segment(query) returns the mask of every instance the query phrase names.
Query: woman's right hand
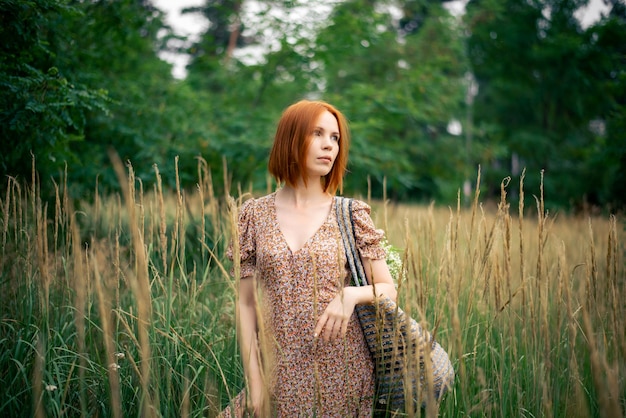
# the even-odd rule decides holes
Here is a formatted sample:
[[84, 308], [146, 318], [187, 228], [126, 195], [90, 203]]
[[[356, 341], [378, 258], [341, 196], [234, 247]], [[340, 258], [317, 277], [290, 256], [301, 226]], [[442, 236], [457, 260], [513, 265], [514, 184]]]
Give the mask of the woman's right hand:
[[314, 338], [321, 336], [325, 342], [333, 341], [344, 338], [347, 332], [349, 322], [352, 314], [358, 301], [358, 287], [349, 286], [342, 289], [333, 299], [328, 305], [318, 320], [314, 332]]

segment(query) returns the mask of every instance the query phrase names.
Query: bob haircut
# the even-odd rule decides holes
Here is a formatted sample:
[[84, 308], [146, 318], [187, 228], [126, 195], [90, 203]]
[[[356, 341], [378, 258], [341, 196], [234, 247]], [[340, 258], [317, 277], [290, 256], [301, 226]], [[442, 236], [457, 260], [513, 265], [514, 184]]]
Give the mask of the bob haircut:
[[350, 138], [347, 122], [343, 114], [333, 106], [323, 101], [317, 101], [301, 100], [285, 109], [278, 123], [273, 145], [270, 154], [268, 165], [269, 172], [276, 179], [279, 184], [283, 182], [290, 186], [294, 187], [301, 178], [306, 186], [305, 166], [307, 153], [312, 140], [312, 136], [317, 120], [324, 111], [328, 111], [336, 118], [339, 129], [339, 151], [331, 170], [322, 180], [323, 191], [336, 194], [337, 189], [342, 189], [344, 175], [346, 171]]

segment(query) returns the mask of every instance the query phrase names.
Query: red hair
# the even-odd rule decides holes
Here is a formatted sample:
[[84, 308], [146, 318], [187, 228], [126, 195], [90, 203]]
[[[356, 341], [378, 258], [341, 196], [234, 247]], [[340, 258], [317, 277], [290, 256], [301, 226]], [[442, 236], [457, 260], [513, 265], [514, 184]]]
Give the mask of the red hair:
[[343, 114], [333, 106], [323, 101], [316, 101], [302, 100], [286, 108], [279, 121], [269, 159], [268, 168], [270, 173], [280, 183], [284, 182], [293, 188], [301, 178], [306, 186], [305, 167], [306, 157], [312, 138], [312, 134], [318, 119], [324, 111], [330, 112], [337, 121], [339, 129], [339, 152], [331, 170], [323, 179], [323, 189], [334, 195], [337, 190], [342, 188], [344, 175], [346, 171], [350, 138], [347, 122]]

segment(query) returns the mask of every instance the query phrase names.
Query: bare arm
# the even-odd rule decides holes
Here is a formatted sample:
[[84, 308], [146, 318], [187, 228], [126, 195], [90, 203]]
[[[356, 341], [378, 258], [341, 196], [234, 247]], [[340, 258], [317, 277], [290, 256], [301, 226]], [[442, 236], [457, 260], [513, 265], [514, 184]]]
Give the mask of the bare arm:
[[240, 349], [245, 373], [248, 383], [249, 392], [248, 396], [256, 415], [260, 416], [264, 398], [264, 394], [263, 379], [261, 369], [259, 347], [257, 335], [257, 317], [255, 293], [255, 279], [251, 278], [244, 278], [239, 281], [239, 327]]
[[356, 304], [368, 304], [374, 302], [374, 293], [377, 297], [386, 296], [395, 301], [397, 297], [397, 291], [385, 259], [374, 260], [367, 258], [361, 258], [362, 262], [367, 278], [367, 282], [371, 285], [358, 287], [351, 287], [350, 290], [356, 294]]

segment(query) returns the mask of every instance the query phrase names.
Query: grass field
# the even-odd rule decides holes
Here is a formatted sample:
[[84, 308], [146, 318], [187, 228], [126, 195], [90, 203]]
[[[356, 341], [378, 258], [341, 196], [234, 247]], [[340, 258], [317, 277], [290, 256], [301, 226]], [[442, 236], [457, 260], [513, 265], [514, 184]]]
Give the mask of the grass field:
[[[97, 197], [93, 202], [69, 200], [65, 184], [56, 185], [56, 198], [42, 202], [37, 181], [22, 185], [9, 178], [5, 195], [0, 198], [0, 303], [0, 416], [20, 417], [67, 416], [143, 416], [184, 417], [214, 416], [243, 385], [235, 328], [236, 281], [228, 273], [231, 267], [224, 254], [232, 231], [235, 199], [215, 196], [208, 168], [200, 161], [197, 186], [181, 185], [175, 190], [162, 190], [158, 170], [156, 186], [145, 191], [130, 169], [117, 168], [124, 188], [117, 194], [102, 195], [94, 185]], [[449, 353], [457, 374], [456, 384], [441, 403], [440, 417], [622, 417], [626, 408], [626, 277], [623, 217], [554, 215], [544, 209], [540, 190], [526, 192], [537, 196], [536, 207], [522, 207], [507, 200], [504, 182], [502, 201], [483, 205], [478, 193], [471, 204], [451, 207], [386, 204], [384, 196], [370, 200], [376, 224], [387, 231], [390, 243], [403, 250], [406, 274], [399, 283], [401, 305], [415, 317], [426, 322]]]

